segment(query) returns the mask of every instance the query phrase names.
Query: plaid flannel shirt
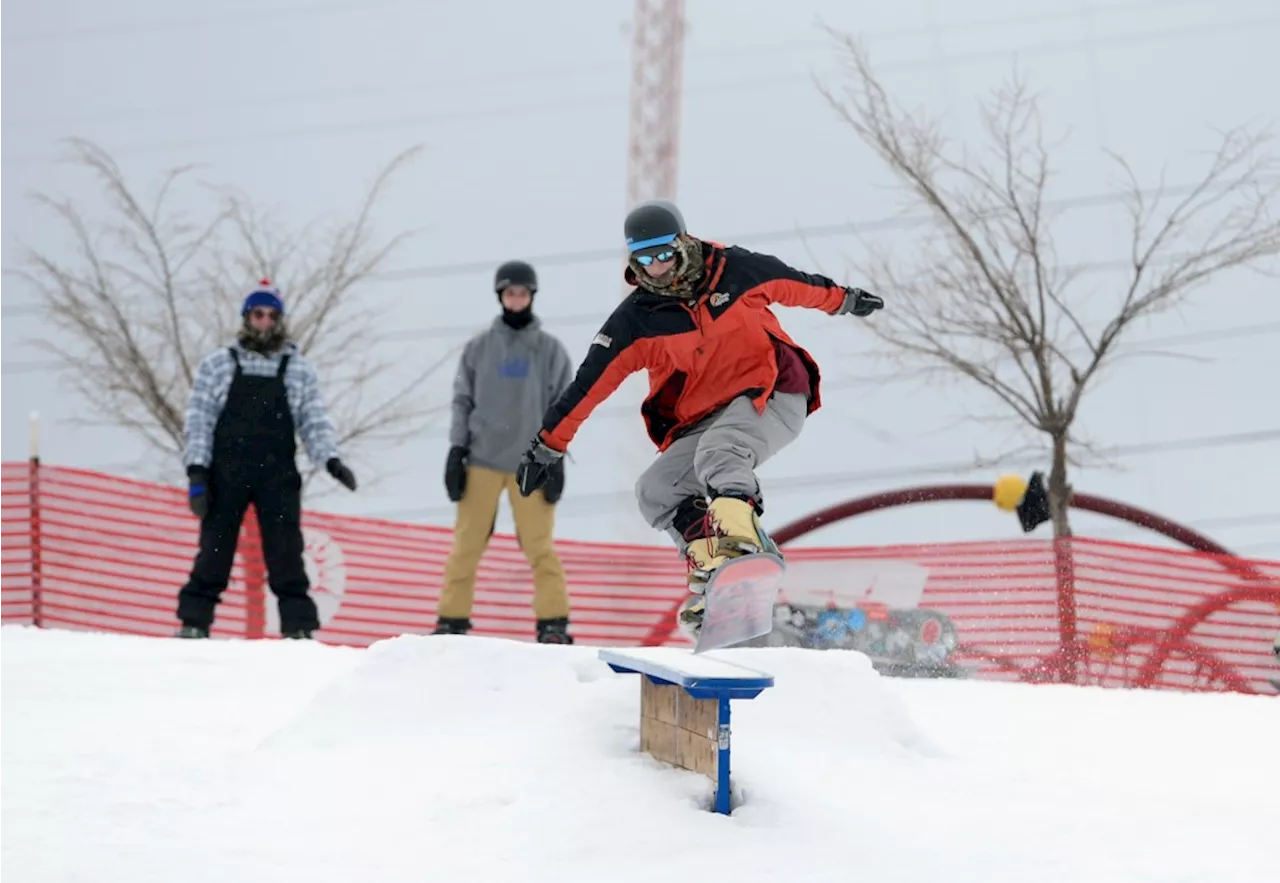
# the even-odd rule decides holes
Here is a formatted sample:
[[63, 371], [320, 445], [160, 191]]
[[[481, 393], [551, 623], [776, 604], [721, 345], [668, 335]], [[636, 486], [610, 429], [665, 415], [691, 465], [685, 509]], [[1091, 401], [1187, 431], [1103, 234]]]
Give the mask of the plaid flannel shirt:
[[[288, 401], [295, 428], [313, 464], [320, 468], [338, 454], [335, 428], [329, 417], [319, 389], [318, 379], [313, 364], [299, 353], [295, 344], [289, 344], [281, 351], [268, 355], [246, 350], [237, 343], [235, 347], [244, 374], [252, 376], [274, 376], [278, 371], [282, 356], [288, 354], [290, 358], [284, 379]], [[187, 403], [184, 433], [185, 437], [184, 466], [198, 465], [208, 467], [211, 460], [215, 427], [226, 401], [235, 372], [235, 361], [226, 347], [209, 354], [201, 363]]]

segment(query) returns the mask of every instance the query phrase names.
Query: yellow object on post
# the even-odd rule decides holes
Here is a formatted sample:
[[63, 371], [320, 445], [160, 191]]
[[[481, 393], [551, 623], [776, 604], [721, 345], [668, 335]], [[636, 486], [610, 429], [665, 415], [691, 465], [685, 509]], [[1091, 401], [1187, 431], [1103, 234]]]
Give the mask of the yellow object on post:
[[1015, 511], [1025, 496], [1028, 486], [1028, 481], [1019, 475], [1013, 474], [1006, 474], [998, 478], [994, 484], [992, 497], [994, 502], [999, 509], [1009, 512]]

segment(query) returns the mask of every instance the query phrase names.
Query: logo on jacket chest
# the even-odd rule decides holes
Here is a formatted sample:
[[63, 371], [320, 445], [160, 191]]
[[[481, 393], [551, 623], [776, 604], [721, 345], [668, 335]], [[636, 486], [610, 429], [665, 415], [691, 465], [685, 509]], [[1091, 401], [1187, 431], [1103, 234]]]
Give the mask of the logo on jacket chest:
[[530, 375], [531, 361], [528, 357], [520, 356], [506, 356], [499, 364], [499, 375], [504, 378], [513, 379], [525, 379]]
[[736, 287], [730, 286], [725, 289], [714, 291], [707, 296], [705, 301], [707, 310], [713, 319], [718, 319], [738, 302], [740, 292]]

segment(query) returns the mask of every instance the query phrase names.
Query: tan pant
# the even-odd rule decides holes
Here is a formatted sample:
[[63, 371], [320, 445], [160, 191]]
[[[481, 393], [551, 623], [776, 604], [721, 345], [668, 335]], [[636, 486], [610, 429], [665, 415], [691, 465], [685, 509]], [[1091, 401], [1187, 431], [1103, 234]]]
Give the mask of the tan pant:
[[526, 497], [520, 495], [514, 474], [501, 472], [478, 466], [468, 466], [465, 493], [458, 504], [453, 546], [445, 564], [444, 581], [438, 613], [439, 618], [469, 618], [472, 609], [477, 568], [492, 532], [501, 495], [505, 489], [511, 507], [519, 543], [533, 571], [534, 590], [533, 607], [536, 619], [565, 618], [569, 613], [569, 603], [563, 566], [553, 547], [554, 505], [547, 503], [541, 491]]

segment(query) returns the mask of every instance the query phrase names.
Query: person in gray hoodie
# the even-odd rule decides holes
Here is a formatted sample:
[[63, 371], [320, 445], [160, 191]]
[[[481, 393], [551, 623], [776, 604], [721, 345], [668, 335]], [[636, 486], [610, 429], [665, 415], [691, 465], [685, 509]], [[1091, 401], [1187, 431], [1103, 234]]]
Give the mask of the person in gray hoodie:
[[434, 634], [466, 634], [470, 629], [477, 568], [494, 528], [498, 505], [504, 490], [510, 503], [519, 542], [533, 572], [537, 641], [544, 643], [574, 643], [568, 632], [569, 602], [563, 567], [553, 547], [554, 509], [565, 488], [562, 463], [538, 495], [521, 496], [514, 477], [529, 436], [538, 430], [546, 410], [571, 383], [574, 369], [563, 343], [542, 328], [531, 307], [538, 287], [535, 269], [524, 261], [508, 261], [496, 270], [494, 286], [503, 311], [490, 328], [476, 335], [466, 344], [455, 375], [449, 450], [444, 477], [448, 496], [457, 506], [454, 541], [446, 563]]

